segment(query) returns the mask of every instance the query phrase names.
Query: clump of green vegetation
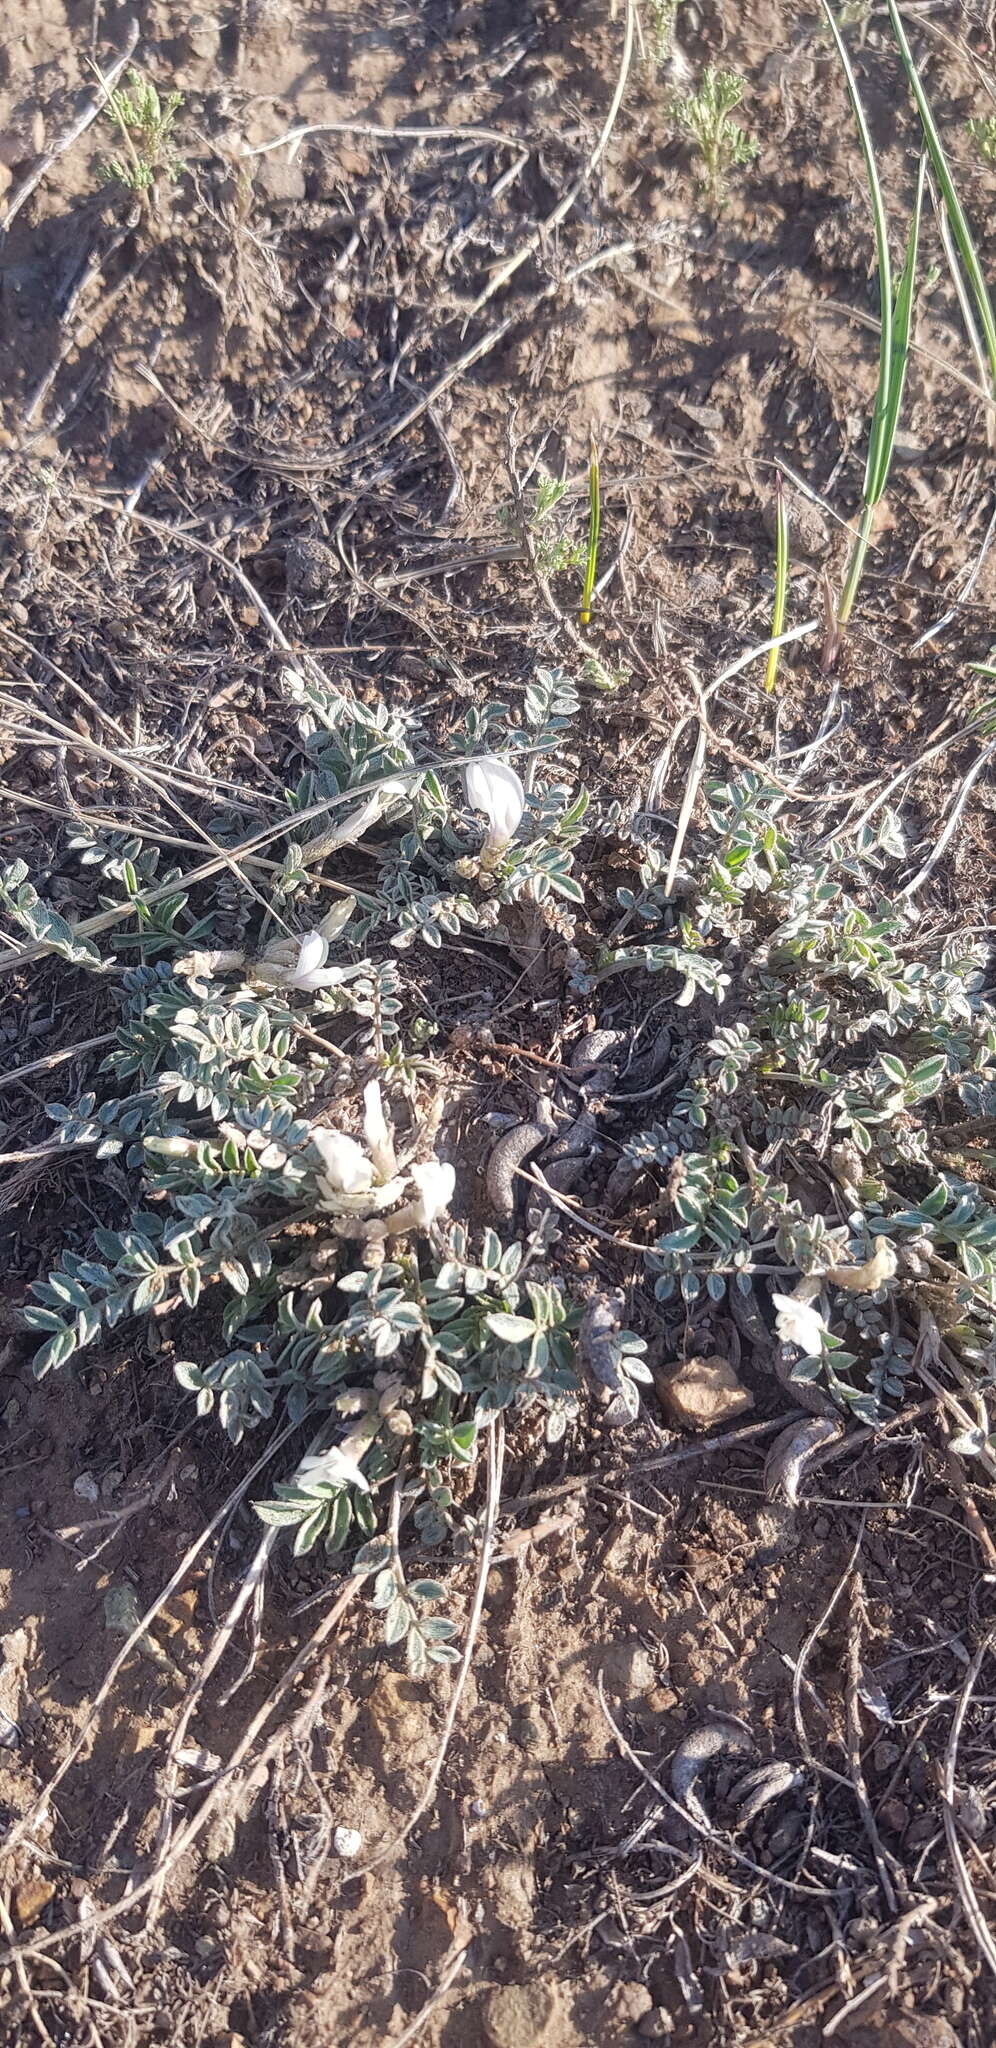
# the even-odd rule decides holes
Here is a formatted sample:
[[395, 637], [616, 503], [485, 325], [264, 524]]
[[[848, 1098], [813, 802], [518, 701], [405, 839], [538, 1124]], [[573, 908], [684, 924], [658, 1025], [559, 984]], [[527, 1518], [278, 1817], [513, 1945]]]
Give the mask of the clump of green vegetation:
[[996, 165], [996, 114], [983, 117], [972, 117], [967, 121], [966, 126], [980, 156], [987, 164]]
[[567, 490], [566, 480], [542, 473], [530, 500], [525, 500], [521, 513], [518, 507], [506, 506], [498, 514], [504, 526], [514, 529], [524, 516], [526, 520], [536, 568], [543, 577], [580, 568], [585, 560], [585, 548], [580, 538], [571, 534], [567, 517], [558, 511]]
[[679, 0], [650, 0], [649, 13], [648, 55], [651, 63], [657, 68], [662, 68], [667, 64], [672, 52]]
[[172, 131], [183, 100], [183, 94], [173, 89], [161, 97], [152, 81], [133, 68], [128, 72], [127, 87], [113, 89], [108, 98], [104, 114], [118, 129], [125, 152], [104, 158], [98, 171], [104, 183], [116, 182], [138, 195], [147, 193], [161, 174], [174, 179], [183, 168], [172, 147]]
[[710, 204], [717, 209], [724, 205], [727, 183], [731, 172], [751, 164], [758, 156], [760, 144], [730, 115], [743, 99], [747, 83], [739, 74], [709, 65], [704, 71], [697, 91], [676, 102], [672, 110], [701, 157], [701, 187]]
[[[684, 1079], [664, 1117], [625, 1142], [631, 1164], [663, 1186], [674, 1218], [646, 1254], [658, 1298], [688, 1307], [704, 1298], [744, 1302], [760, 1283], [777, 1311], [777, 1333], [800, 1352], [792, 1377], [822, 1382], [834, 1400], [864, 1421], [879, 1422], [902, 1395], [919, 1337], [948, 1345], [968, 1386], [991, 1386], [996, 1306], [996, 1009], [986, 994], [986, 944], [970, 934], [924, 944], [913, 904], [889, 889], [889, 871], [904, 852], [900, 822], [886, 809], [854, 839], [812, 847], [794, 838], [784, 796], [753, 773], [708, 786], [708, 827], [687, 865], [683, 913], [667, 939], [624, 945], [604, 956], [592, 979], [649, 971], [682, 977], [678, 1006], [719, 1005], [725, 1021], [687, 1032]], [[659, 926], [669, 916], [662, 849], [644, 842], [638, 888], [618, 891], [626, 919]]]
[[[102, 903], [119, 912], [113, 954], [102, 952], [38, 896], [21, 861], [0, 870], [0, 911], [33, 944], [116, 985], [120, 1023], [99, 1084], [73, 1104], [49, 1103], [55, 1146], [119, 1161], [133, 1200], [83, 1247], [67, 1245], [25, 1316], [41, 1341], [34, 1372], [55, 1371], [130, 1319], [177, 1318], [175, 1377], [202, 1417], [212, 1415], [233, 1443], [270, 1421], [306, 1427], [302, 1450], [274, 1480], [261, 1518], [293, 1533], [297, 1552], [382, 1537], [387, 1502], [401, 1492], [421, 1536], [441, 1541], [451, 1524], [449, 1473], [470, 1463], [499, 1411], [537, 1406], [552, 1442], [576, 1413], [571, 1335], [576, 1315], [542, 1267], [543, 1232], [512, 1242], [447, 1221], [455, 1168], [434, 1149], [443, 1104], [424, 1056], [424, 1018], [404, 1010], [401, 956], [471, 925], [507, 937], [507, 920], [569, 937], [582, 891], [571, 870], [588, 798], [560, 784], [555, 766], [531, 792], [489, 745], [549, 755], [580, 706], [575, 688], [559, 671], [538, 671], [525, 690], [518, 722], [499, 703], [473, 709], [446, 778], [417, 762], [423, 740], [417, 715], [372, 708], [288, 670], [284, 690], [298, 707], [307, 771], [287, 797], [289, 833], [302, 810], [330, 806], [345, 845], [379, 825], [377, 883], [361, 901], [345, 890], [324, 917], [297, 902], [310, 887], [308, 838], [291, 839], [268, 919], [237, 948], [211, 915], [192, 917], [183, 880], [123, 835], [75, 838], [72, 850], [103, 882]], [[390, 1642], [406, 1639], [411, 1670], [448, 1660], [450, 1623], [424, 1613], [428, 1580], [405, 1588], [395, 1541], [376, 1553], [377, 1591]], [[329, 1041], [337, 1021], [348, 1029], [349, 1055]]]

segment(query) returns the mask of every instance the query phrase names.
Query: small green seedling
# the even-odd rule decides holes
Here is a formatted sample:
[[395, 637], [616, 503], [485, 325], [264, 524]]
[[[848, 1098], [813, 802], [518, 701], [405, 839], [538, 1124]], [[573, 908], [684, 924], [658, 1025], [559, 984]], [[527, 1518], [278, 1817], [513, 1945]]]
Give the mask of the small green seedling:
[[589, 531], [585, 573], [579, 621], [581, 628], [589, 627], [597, 569], [601, 514], [599, 456], [593, 433], [590, 440], [589, 486]]
[[[557, 517], [557, 510], [567, 490], [566, 480], [540, 473], [531, 505], [522, 508], [527, 519], [529, 539], [536, 568], [543, 577], [580, 568], [585, 560], [585, 552], [581, 542], [570, 534], [562, 515]], [[514, 507], [501, 508], [498, 515], [503, 525], [515, 529], [520, 523], [521, 514]]]
[[111, 90], [104, 113], [116, 125], [124, 145], [124, 153], [103, 160], [99, 169], [102, 182], [118, 182], [134, 193], [146, 193], [161, 173], [174, 179], [183, 167], [172, 150], [171, 133], [184, 96], [174, 89], [161, 97], [154, 84], [135, 69], [130, 69], [126, 88]]
[[649, 31], [647, 39], [647, 57], [651, 65], [658, 69], [666, 66], [672, 52], [678, 5], [678, 0], [649, 0]]
[[996, 165], [996, 114], [984, 117], [973, 117], [967, 121], [966, 126], [980, 156], [988, 165]]
[[[783, 481], [781, 472], [776, 472], [775, 484], [776, 494], [776, 551], [775, 588], [770, 638], [775, 641], [784, 633], [789, 576], [789, 521]], [[769, 694], [775, 690], [781, 649], [776, 645], [770, 648], [765, 675], [765, 689]]]
[[712, 206], [719, 208], [724, 204], [726, 185], [730, 172], [753, 163], [759, 152], [759, 144], [730, 115], [743, 99], [746, 81], [735, 72], [718, 70], [710, 64], [703, 72], [698, 91], [675, 104], [674, 114], [702, 157], [701, 185]]

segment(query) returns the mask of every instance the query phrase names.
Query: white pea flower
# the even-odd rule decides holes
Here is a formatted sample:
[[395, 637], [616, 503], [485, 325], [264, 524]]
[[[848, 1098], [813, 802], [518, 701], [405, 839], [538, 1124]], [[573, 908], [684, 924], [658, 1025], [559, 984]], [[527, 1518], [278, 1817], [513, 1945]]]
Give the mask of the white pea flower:
[[320, 927], [297, 936], [282, 937], [268, 943], [254, 969], [255, 978], [272, 986], [298, 989], [309, 992], [342, 983], [345, 971], [340, 967], [326, 967], [330, 943]]
[[781, 1342], [798, 1346], [804, 1356], [817, 1357], [821, 1355], [824, 1337], [827, 1333], [827, 1325], [813, 1303], [799, 1297], [773, 1293], [771, 1299], [776, 1312], [776, 1331]]
[[336, 1485], [352, 1485], [364, 1492], [370, 1492], [369, 1484], [354, 1458], [349, 1456], [348, 1444], [344, 1446], [334, 1446], [322, 1453], [306, 1456], [300, 1462], [294, 1476], [297, 1482], [326, 1482]]
[[517, 772], [508, 764], [493, 756], [486, 756], [468, 764], [464, 772], [467, 800], [472, 807], [484, 813], [488, 821], [488, 829], [480, 857], [485, 861], [495, 859], [511, 841], [522, 818], [525, 806], [525, 791]]
[[413, 1229], [427, 1229], [448, 1206], [452, 1198], [455, 1185], [455, 1170], [452, 1165], [432, 1159], [410, 1168], [410, 1178], [416, 1184], [417, 1194], [398, 1215], [390, 1219], [391, 1231], [399, 1233]]
[[311, 1130], [311, 1143], [322, 1159], [322, 1186], [331, 1198], [341, 1195], [356, 1195], [370, 1190], [374, 1180], [373, 1166], [356, 1140], [348, 1135], [332, 1128], [317, 1126]]
[[376, 1080], [371, 1080], [364, 1089], [364, 1137], [369, 1155], [378, 1174], [382, 1179], [388, 1179], [396, 1173], [397, 1165], [392, 1133], [385, 1114], [379, 1084]]

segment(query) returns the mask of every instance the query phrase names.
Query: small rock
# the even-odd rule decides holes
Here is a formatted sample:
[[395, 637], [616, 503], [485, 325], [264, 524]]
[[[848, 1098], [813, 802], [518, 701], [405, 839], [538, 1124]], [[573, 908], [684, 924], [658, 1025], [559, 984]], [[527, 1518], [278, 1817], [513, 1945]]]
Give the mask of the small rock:
[[156, 1730], [152, 1723], [144, 1719], [137, 1719], [131, 1722], [125, 1731], [120, 1747], [120, 1753], [127, 1757], [136, 1757], [153, 1748], [156, 1740]]
[[55, 1894], [56, 1886], [50, 1881], [37, 1876], [23, 1881], [15, 1889], [13, 1897], [14, 1914], [19, 1928], [26, 1929], [34, 1925]]
[[341, 579], [341, 566], [333, 552], [325, 543], [311, 536], [299, 536], [287, 544], [285, 555], [285, 570], [288, 595], [305, 603], [317, 603], [329, 599]]
[[966, 1834], [975, 1842], [981, 1841], [987, 1832], [989, 1825], [989, 1812], [985, 1802], [974, 1787], [968, 1786], [960, 1793], [957, 1810], [959, 1823]]
[[638, 2022], [637, 2032], [641, 2039], [656, 2041], [671, 2040], [674, 2030], [672, 2016], [663, 2007], [655, 2007]]
[[73, 1489], [74, 1495], [90, 1503], [98, 1503], [100, 1496], [100, 1491], [98, 1483], [91, 1472], [85, 1471], [78, 1475], [74, 1482]]
[[335, 1854], [344, 1859], [356, 1858], [362, 1848], [363, 1838], [359, 1829], [341, 1825], [334, 1830], [332, 1846]]
[[668, 1374], [654, 1374], [659, 1397], [668, 1414], [679, 1426], [696, 1431], [705, 1430], [722, 1422], [727, 1422], [753, 1408], [753, 1396], [741, 1382], [729, 1361], [719, 1354], [689, 1359]]
[[607, 2012], [614, 2022], [631, 2028], [637, 2026], [653, 2012], [653, 1998], [646, 1985], [641, 1980], [614, 1985], [607, 2002]]
[[898, 1745], [886, 1739], [875, 1744], [872, 1753], [872, 1760], [875, 1771], [884, 1776], [892, 1771], [901, 1759], [902, 1751]]
[[840, 2036], [840, 2048], [959, 2048], [958, 2038], [947, 2019], [937, 2016], [892, 2011], [878, 2015], [874, 2021], [857, 2025]]
[[253, 179], [261, 194], [272, 203], [281, 204], [297, 203], [304, 199], [306, 192], [305, 172], [299, 159], [289, 160], [282, 150], [274, 150], [261, 155], [254, 160]]
[[878, 1820], [886, 1829], [897, 1834], [902, 1834], [908, 1824], [909, 1816], [908, 1809], [902, 1800], [895, 1798], [884, 1799], [878, 1809]]
[[602, 1665], [603, 1675], [610, 1690], [623, 1696], [644, 1695], [651, 1693], [655, 1689], [657, 1676], [652, 1658], [640, 1642], [635, 1639], [611, 1645], [606, 1651]]
[[536, 1981], [522, 1985], [512, 1984], [498, 1987], [490, 1992], [484, 2002], [482, 2016], [484, 2037], [490, 2048], [540, 2048], [543, 2042], [549, 2040], [556, 2013], [555, 1998], [546, 1987]]
[[218, 59], [221, 45], [221, 31], [217, 18], [201, 13], [194, 13], [188, 19], [184, 38], [188, 54], [192, 59], [204, 63], [213, 63]]

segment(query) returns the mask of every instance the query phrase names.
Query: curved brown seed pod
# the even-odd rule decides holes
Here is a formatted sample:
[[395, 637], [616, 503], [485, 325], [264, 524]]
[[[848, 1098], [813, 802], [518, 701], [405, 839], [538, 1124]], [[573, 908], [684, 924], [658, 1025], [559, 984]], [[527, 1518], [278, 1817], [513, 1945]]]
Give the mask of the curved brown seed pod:
[[603, 1064], [612, 1064], [612, 1054], [618, 1059], [626, 1042], [624, 1032], [605, 1028], [588, 1033], [578, 1041], [573, 1050], [569, 1064], [569, 1071], [573, 1074]]
[[790, 1505], [797, 1505], [806, 1463], [818, 1449], [842, 1435], [843, 1425], [837, 1417], [813, 1416], [803, 1422], [790, 1424], [775, 1440], [767, 1456], [764, 1472], [765, 1491], [769, 1499], [781, 1494]]
[[708, 1812], [699, 1796], [697, 1785], [703, 1769], [711, 1762], [724, 1754], [751, 1754], [754, 1748], [752, 1734], [740, 1723], [731, 1719], [709, 1723], [695, 1730], [677, 1748], [671, 1762], [671, 1789], [676, 1800], [694, 1819], [707, 1828], [712, 1826]]
[[805, 1774], [802, 1770], [783, 1761], [775, 1761], [747, 1774], [738, 1784], [733, 1795], [737, 1807], [736, 1826], [738, 1830], [747, 1827], [764, 1807], [803, 1783]]
[[620, 1387], [620, 1376], [616, 1361], [614, 1339], [621, 1325], [625, 1311], [625, 1296], [620, 1289], [595, 1295], [585, 1306], [578, 1332], [578, 1358], [584, 1369], [601, 1385], [618, 1394]]
[[544, 1098], [538, 1105], [536, 1119], [515, 1126], [501, 1137], [493, 1148], [486, 1168], [486, 1188], [494, 1214], [500, 1222], [510, 1222], [514, 1214], [516, 1193], [516, 1169], [549, 1138], [554, 1119], [550, 1105]]

